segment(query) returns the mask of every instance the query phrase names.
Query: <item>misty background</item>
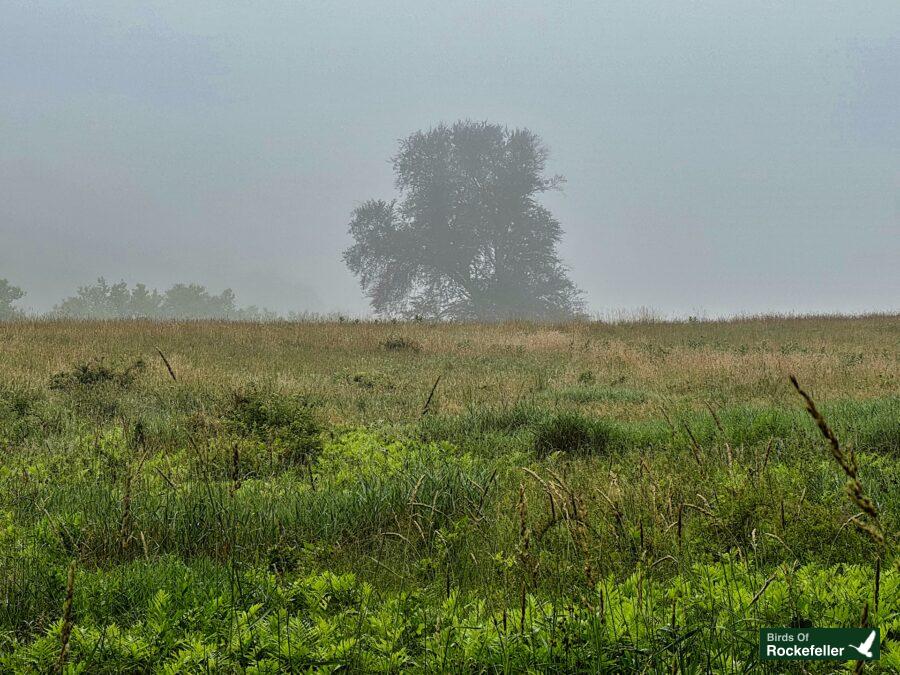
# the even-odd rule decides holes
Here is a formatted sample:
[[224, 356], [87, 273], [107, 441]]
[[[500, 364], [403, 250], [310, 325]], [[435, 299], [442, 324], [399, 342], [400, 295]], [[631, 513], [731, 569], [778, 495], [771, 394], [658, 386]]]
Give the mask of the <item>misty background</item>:
[[900, 279], [900, 3], [686, 3], [409, 2], [247, 3], [24, 2], [4, 0], [0, 6], [0, 276], [29, 292], [21, 306], [42, 312], [98, 277], [164, 289], [180, 282], [204, 284], [215, 294], [231, 286], [241, 304], [287, 311], [369, 313], [366, 298], [341, 260], [352, 210], [366, 199], [395, 197], [390, 159], [402, 137], [445, 121], [470, 118], [529, 128], [543, 138], [551, 152], [548, 170], [568, 178], [564, 191], [541, 197], [566, 232], [559, 251], [592, 312], [649, 305], [668, 315], [896, 310]]

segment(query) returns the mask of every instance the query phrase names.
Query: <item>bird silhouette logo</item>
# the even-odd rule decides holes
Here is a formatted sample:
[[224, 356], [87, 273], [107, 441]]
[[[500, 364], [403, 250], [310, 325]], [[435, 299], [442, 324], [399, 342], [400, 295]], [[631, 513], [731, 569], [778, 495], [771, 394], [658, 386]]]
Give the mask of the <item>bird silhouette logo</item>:
[[872, 658], [873, 655], [871, 650], [876, 636], [876, 631], [872, 630], [867, 639], [857, 646], [852, 644], [848, 646], [857, 651], [866, 658]]

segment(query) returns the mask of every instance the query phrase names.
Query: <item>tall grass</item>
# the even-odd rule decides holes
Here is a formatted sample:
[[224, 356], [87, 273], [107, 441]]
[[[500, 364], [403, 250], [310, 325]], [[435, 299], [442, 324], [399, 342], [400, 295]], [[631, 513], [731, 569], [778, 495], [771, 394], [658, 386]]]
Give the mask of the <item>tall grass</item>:
[[[524, 324], [473, 326], [312, 324], [296, 325], [22, 323], [0, 329], [0, 546], [0, 670], [14, 672], [80, 669], [86, 672], [287, 672], [341, 667], [357, 671], [743, 672], [755, 668], [757, 629], [771, 625], [855, 625], [868, 605], [867, 621], [882, 628], [882, 670], [899, 669], [900, 592], [895, 539], [900, 511], [900, 399], [897, 395], [896, 317], [863, 319], [775, 319], [730, 323], [533, 326]], [[786, 376], [795, 370], [806, 394], [807, 411]], [[392, 338], [419, 350], [384, 346]]]

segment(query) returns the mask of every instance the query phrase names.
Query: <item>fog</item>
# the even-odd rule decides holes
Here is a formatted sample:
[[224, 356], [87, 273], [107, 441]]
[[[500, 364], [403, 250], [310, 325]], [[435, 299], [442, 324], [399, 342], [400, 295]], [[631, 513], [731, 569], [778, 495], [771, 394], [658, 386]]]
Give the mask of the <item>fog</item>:
[[235, 289], [239, 302], [278, 310], [367, 314], [368, 302], [341, 260], [352, 210], [366, 199], [395, 197], [391, 163], [399, 139], [417, 130], [460, 119], [486, 120], [533, 130], [550, 148], [549, 170], [567, 177], [565, 189], [542, 197], [566, 232], [559, 251], [592, 312], [647, 306], [667, 315], [897, 310], [900, 291], [900, 6], [896, 1], [824, 3], [538, 2], [246, 3], [241, 9], [221, 2], [5, 2], [0, 9], [0, 275], [28, 292], [23, 306], [42, 312], [98, 276], [161, 288], [180, 282]]

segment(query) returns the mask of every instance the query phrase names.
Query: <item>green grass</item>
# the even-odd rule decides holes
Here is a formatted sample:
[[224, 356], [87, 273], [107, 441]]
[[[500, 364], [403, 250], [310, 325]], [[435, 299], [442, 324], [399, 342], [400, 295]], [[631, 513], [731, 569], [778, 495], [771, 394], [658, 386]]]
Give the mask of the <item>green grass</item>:
[[[436, 326], [421, 325], [21, 324], [0, 328], [0, 490], [0, 672], [41, 672], [55, 669], [68, 633], [64, 666], [72, 672], [294, 672], [307, 670], [501, 672], [744, 672], [755, 667], [759, 627], [782, 625], [857, 625], [867, 603], [869, 623], [882, 627], [882, 660], [871, 671], [900, 669], [900, 571], [896, 547], [900, 504], [900, 400], [896, 392], [898, 320], [875, 318], [655, 326]], [[852, 524], [860, 509], [846, 495], [846, 477], [786, 377], [791, 372], [810, 390], [844, 448], [854, 450], [861, 483], [877, 509], [883, 546]], [[151, 345], [159, 344], [177, 373], [174, 382]], [[804, 672], [833, 672], [834, 664], [812, 662]], [[426, 413], [423, 406], [439, 373], [442, 377]]]

